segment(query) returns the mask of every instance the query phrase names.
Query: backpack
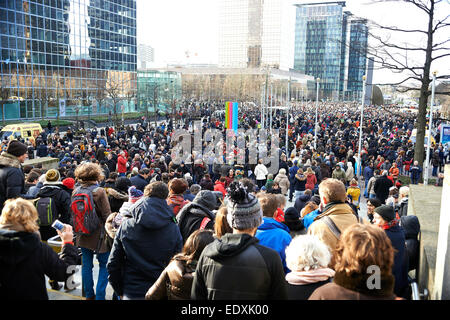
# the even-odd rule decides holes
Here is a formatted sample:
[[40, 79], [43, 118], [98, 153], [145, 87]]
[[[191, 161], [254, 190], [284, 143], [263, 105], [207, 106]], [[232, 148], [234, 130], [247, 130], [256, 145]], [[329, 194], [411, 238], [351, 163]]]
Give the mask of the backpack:
[[51, 226], [52, 224], [56, 219], [58, 215], [57, 212], [56, 205], [52, 198], [48, 197], [42, 197], [44, 198], [39, 198], [35, 200], [34, 204], [37, 210], [39, 219], [38, 223], [40, 227], [47, 226]]
[[95, 231], [100, 227], [100, 220], [96, 212], [93, 197], [93, 193], [98, 187], [94, 185], [89, 187], [77, 187], [73, 193], [72, 198], [71, 206], [74, 230], [74, 233], [85, 235], [89, 235]]

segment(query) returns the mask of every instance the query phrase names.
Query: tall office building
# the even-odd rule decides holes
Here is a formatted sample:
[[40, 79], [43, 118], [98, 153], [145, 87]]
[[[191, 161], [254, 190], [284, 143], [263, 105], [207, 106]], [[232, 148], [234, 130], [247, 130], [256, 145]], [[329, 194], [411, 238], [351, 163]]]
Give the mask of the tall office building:
[[138, 44], [137, 49], [137, 68], [140, 69], [145, 69], [149, 68], [154, 61], [154, 48], [148, 45], [142, 44]]
[[230, 68], [251, 68], [270, 67], [287, 71], [293, 67], [295, 12], [292, 0], [221, 0], [219, 10], [219, 66]]
[[112, 99], [112, 95], [116, 95], [127, 101], [119, 102], [129, 111], [136, 88], [136, 0], [0, 0], [0, 20], [1, 90], [4, 112], [2, 116], [7, 119], [51, 117], [55, 116], [108, 113], [113, 103], [117, 103], [117, 99]]
[[324, 98], [346, 100], [360, 97], [362, 90], [362, 78], [366, 69], [367, 43], [368, 32], [366, 20], [355, 18], [349, 11], [344, 11], [345, 1], [331, 2], [296, 4], [295, 42], [294, 69], [320, 79], [320, 89]]

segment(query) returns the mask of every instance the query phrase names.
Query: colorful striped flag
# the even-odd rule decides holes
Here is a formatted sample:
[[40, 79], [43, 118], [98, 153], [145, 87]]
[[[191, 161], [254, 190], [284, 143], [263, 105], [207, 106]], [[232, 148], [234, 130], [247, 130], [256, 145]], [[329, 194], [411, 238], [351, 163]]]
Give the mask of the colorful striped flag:
[[238, 129], [238, 102], [231, 102], [229, 101], [225, 103], [225, 128], [228, 129], [233, 129], [236, 133]]

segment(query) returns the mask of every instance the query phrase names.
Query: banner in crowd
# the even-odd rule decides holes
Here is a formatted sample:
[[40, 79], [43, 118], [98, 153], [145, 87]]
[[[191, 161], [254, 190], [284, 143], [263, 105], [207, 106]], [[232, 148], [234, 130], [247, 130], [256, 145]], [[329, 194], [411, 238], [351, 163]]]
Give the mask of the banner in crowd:
[[236, 133], [238, 129], [238, 102], [231, 102], [229, 101], [225, 103], [225, 128], [228, 129], [233, 129]]

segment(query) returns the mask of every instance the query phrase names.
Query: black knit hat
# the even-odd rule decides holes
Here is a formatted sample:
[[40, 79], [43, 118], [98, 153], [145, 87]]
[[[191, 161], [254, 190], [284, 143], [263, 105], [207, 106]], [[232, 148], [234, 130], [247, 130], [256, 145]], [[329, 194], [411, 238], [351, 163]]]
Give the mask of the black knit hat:
[[387, 205], [383, 205], [374, 209], [374, 212], [381, 216], [386, 222], [389, 222], [395, 219], [395, 215], [394, 208], [391, 206]]
[[300, 214], [296, 208], [294, 207], [290, 207], [286, 209], [284, 215], [285, 221], [288, 221], [299, 220], [300, 216]]
[[26, 145], [17, 140], [11, 140], [8, 145], [6, 152], [14, 156], [19, 157], [27, 153], [28, 151], [28, 149]]

